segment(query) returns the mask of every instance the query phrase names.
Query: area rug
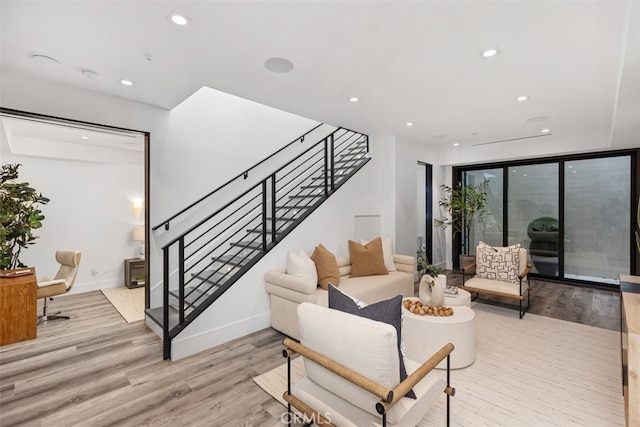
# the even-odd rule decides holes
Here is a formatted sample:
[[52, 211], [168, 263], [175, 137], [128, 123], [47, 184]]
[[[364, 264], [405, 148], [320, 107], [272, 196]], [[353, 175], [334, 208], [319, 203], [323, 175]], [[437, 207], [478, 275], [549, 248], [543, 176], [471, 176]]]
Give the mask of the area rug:
[[104, 295], [125, 320], [128, 323], [145, 319], [144, 318], [145, 296], [145, 291], [144, 287], [130, 289], [125, 287], [117, 287], [113, 288], [105, 288], [101, 290]]
[[[619, 332], [531, 314], [519, 319], [516, 310], [483, 304], [474, 304], [473, 308], [476, 315], [476, 361], [467, 368], [451, 371], [451, 383], [457, 390], [451, 401], [451, 425], [458, 426], [554, 426], [578, 425], [601, 426], [624, 426], [624, 411], [621, 381], [620, 352], [620, 336]], [[253, 379], [259, 386], [283, 404], [282, 395], [286, 389], [286, 364]], [[446, 400], [443, 394], [418, 426], [445, 426]], [[295, 366], [293, 382], [305, 374], [299, 357], [291, 364]], [[439, 375], [445, 375], [444, 371], [437, 371]]]

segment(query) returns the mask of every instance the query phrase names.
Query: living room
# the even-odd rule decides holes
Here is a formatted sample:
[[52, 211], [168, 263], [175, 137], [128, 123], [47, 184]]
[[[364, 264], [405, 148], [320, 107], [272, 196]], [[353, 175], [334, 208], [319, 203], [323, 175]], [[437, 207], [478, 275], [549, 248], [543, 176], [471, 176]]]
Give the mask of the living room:
[[[311, 251], [319, 242], [341, 255], [347, 255], [347, 237], [353, 237], [355, 215], [380, 214], [380, 235], [394, 236], [396, 253], [414, 254], [416, 236], [415, 167], [417, 160], [434, 165], [434, 189], [452, 182], [452, 167], [580, 153], [638, 148], [636, 61], [638, 21], [638, 1], [606, 3], [593, 2], [581, 7], [570, 2], [551, 2], [544, 7], [526, 2], [500, 5], [492, 2], [456, 3], [436, 20], [436, 10], [409, 1], [394, 9], [393, 2], [381, 2], [368, 17], [357, 2], [340, 2], [324, 6], [307, 1], [309, 9], [269, 3], [233, 5], [225, 2], [184, 6], [193, 26], [175, 28], [165, 19], [179, 4], [166, 11], [156, 5], [135, 4], [129, 12], [124, 4], [74, 4], [67, 24], [52, 19], [69, 12], [70, 4], [3, 2], [3, 33], [2, 106], [12, 109], [150, 132], [148, 226], [154, 226], [239, 172], [238, 165], [254, 163], [307, 130], [285, 131], [269, 145], [255, 143], [255, 134], [233, 140], [226, 138], [210, 138], [216, 151], [205, 167], [195, 166], [208, 154], [206, 137], [177, 132], [171, 125], [181, 101], [204, 85], [292, 113], [302, 119], [349, 127], [370, 135], [372, 161], [340, 192], [288, 237], [285, 244], [269, 253], [221, 302], [222, 308], [205, 316], [187, 338], [177, 359], [269, 326], [269, 301], [262, 284], [264, 271], [282, 265], [289, 249]], [[327, 28], [332, 15], [340, 24], [332, 46], [343, 46], [331, 60], [305, 62], [287, 41], [315, 15], [324, 16], [312, 26]], [[260, 68], [250, 77], [233, 84], [219, 62], [206, 77], [197, 73], [177, 83], [181, 91], [172, 92], [172, 75], [181, 75], [175, 64], [187, 63], [186, 50], [231, 60], [242, 56], [236, 51], [253, 44], [261, 46], [239, 64], [233, 62], [233, 70]], [[437, 42], [426, 45], [427, 34], [412, 43], [412, 51], [435, 52], [427, 65], [410, 66], [411, 52], [397, 52], [397, 46], [410, 46], [388, 35], [412, 39], [400, 27], [434, 31]], [[121, 23], [120, 47], [141, 36], [124, 55], [109, 42], [112, 33], [99, 27], [96, 16], [112, 16]], [[449, 234], [436, 229], [434, 263], [450, 267], [454, 264]], [[156, 288], [161, 281], [161, 252], [151, 232], [149, 238], [150, 285]], [[81, 24], [88, 41], [102, 46], [88, 57], [88, 50], [68, 40], [60, 29]], [[359, 50], [345, 42], [360, 44], [363, 27], [370, 31], [367, 42], [382, 50], [365, 57], [358, 67], [349, 64]], [[262, 65], [267, 58], [282, 55], [295, 63], [293, 74], [268, 72]], [[265, 16], [288, 30], [278, 34], [270, 25], [245, 32]], [[217, 17], [207, 26], [229, 32], [205, 37], [197, 21]], [[309, 80], [319, 83], [296, 86], [286, 78], [307, 71]], [[130, 73], [136, 74], [134, 87], [118, 86], [112, 82]], [[81, 68], [93, 68], [104, 77], [97, 81], [80, 75]], [[30, 56], [37, 53], [57, 58], [61, 64], [38, 62]], [[344, 64], [340, 85], [327, 78], [335, 73], [334, 64]], [[482, 58], [482, 49], [498, 45], [500, 52], [494, 58]], [[434, 86], [446, 84], [451, 97], [431, 95]], [[162, 51], [161, 43], [172, 46], [181, 40], [183, 53]], [[307, 49], [317, 57], [331, 49], [321, 43]], [[402, 82], [407, 81], [390, 98], [386, 81]], [[152, 42], [146, 39], [144, 24], [159, 32]], [[258, 43], [259, 35], [246, 40], [246, 34], [270, 34], [269, 43]], [[116, 56], [126, 57], [127, 67], [115, 70]], [[357, 31], [346, 24], [359, 16], [363, 20]], [[528, 26], [517, 28], [507, 24], [509, 16]], [[166, 98], [154, 101], [151, 95], [166, 88]], [[519, 72], [525, 67], [538, 71], [526, 77]], [[536, 40], [536, 49], [516, 53]], [[379, 74], [360, 75], [369, 68], [379, 69]], [[224, 19], [238, 24], [236, 30], [224, 25]], [[157, 304], [161, 295], [152, 291], [152, 304]], [[580, 16], [582, 24], [570, 22], [569, 16]], [[603, 57], [591, 58], [592, 50], [605, 53]], [[485, 28], [499, 28], [502, 34], [487, 32]], [[415, 21], [405, 25], [414, 8]], [[254, 132], [270, 129], [264, 122]], [[467, 24], [477, 32], [461, 32]], [[584, 35], [584, 27], [600, 29]], [[403, 106], [402, 98], [411, 98], [411, 105]], [[437, 69], [436, 62], [447, 62], [447, 67]], [[549, 136], [540, 136], [540, 130], [549, 128]], [[463, 51], [467, 62], [457, 63]], [[418, 91], [425, 79], [431, 85]], [[526, 120], [548, 116], [547, 121]], [[530, 98], [519, 102], [515, 98], [526, 95]], [[40, 25], [28, 23], [37, 16]], [[438, 25], [438, 19], [452, 27]], [[552, 32], [559, 39], [551, 43]], [[248, 126], [243, 119], [237, 127]], [[558, 19], [547, 23], [549, 15]], [[359, 102], [348, 101], [358, 95]], [[569, 36], [560, 38], [563, 29]], [[513, 47], [504, 38], [512, 38]]]

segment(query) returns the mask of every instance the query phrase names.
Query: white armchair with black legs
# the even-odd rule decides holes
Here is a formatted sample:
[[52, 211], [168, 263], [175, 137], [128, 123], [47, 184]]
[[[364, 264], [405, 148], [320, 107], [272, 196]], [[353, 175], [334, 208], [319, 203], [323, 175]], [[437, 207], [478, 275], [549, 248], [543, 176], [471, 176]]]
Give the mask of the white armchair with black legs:
[[37, 278], [37, 299], [44, 299], [43, 311], [41, 316], [38, 317], [38, 322], [57, 319], [69, 319], [69, 316], [59, 316], [60, 312], [49, 314], [47, 301], [53, 297], [67, 293], [71, 289], [74, 284], [77, 274], [81, 257], [81, 252], [76, 250], [58, 250], [56, 253], [56, 260], [60, 265], [59, 269], [53, 279], [45, 276], [41, 276]]
[[[403, 357], [408, 377], [400, 382], [398, 335], [395, 327], [390, 324], [309, 303], [302, 303], [297, 307], [301, 339], [300, 343], [287, 337], [283, 342], [285, 349], [283, 353], [290, 363], [291, 357], [298, 352], [304, 359], [305, 376], [294, 385], [288, 380], [289, 388], [283, 397], [289, 403], [289, 415], [294, 406], [306, 424], [312, 422], [318, 425], [353, 426], [416, 426], [442, 394], [446, 393], [446, 422], [449, 423], [449, 399], [456, 391], [449, 385], [449, 368], [445, 372], [432, 370], [441, 360], [448, 359], [454, 345], [448, 343], [422, 365]], [[405, 397], [412, 389], [416, 398]]]
[[[476, 251], [476, 261], [461, 268], [463, 275], [462, 288], [471, 293], [476, 293], [475, 299], [479, 293], [517, 300], [519, 305], [519, 315], [521, 319], [530, 308], [531, 292], [531, 282], [527, 279], [532, 267], [528, 262], [528, 252], [518, 244], [506, 247], [494, 247], [479, 241]], [[528, 304], [524, 308], [523, 303], [526, 298]]]

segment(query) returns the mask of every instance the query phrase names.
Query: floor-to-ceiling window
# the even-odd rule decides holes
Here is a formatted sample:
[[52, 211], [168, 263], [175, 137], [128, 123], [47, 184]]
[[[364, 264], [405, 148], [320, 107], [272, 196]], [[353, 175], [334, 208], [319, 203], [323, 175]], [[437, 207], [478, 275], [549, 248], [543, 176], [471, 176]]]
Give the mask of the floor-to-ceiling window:
[[486, 217], [483, 221], [471, 227], [470, 234], [470, 249], [469, 254], [474, 255], [476, 247], [479, 241], [495, 246], [502, 245], [503, 237], [503, 172], [502, 168], [492, 168], [490, 169], [485, 169], [469, 171], [465, 174], [464, 179], [465, 185], [477, 185], [486, 180], [489, 182], [487, 189], [487, 196]]
[[554, 277], [558, 276], [559, 248], [558, 220], [559, 216], [559, 168], [558, 163], [526, 165], [508, 167], [508, 193], [507, 197], [509, 226], [507, 243], [511, 245], [517, 243], [528, 249], [534, 272]]
[[630, 243], [630, 207], [631, 176], [630, 155], [597, 159], [568, 161], [564, 163], [564, 276], [568, 278], [616, 283], [620, 273], [628, 273], [630, 269], [629, 247]]
[[[620, 274], [636, 274], [635, 257], [631, 243], [632, 230], [631, 223], [637, 209], [632, 201], [637, 199], [637, 173], [638, 151], [601, 153], [495, 164], [454, 168], [454, 181], [469, 184], [477, 184], [488, 178], [490, 187], [487, 196], [487, 217], [484, 223], [473, 225], [470, 245], [473, 251], [479, 240], [497, 246], [519, 243], [529, 251], [529, 259], [533, 266], [532, 273], [542, 277], [557, 278], [602, 284], [616, 284]], [[461, 250], [454, 247], [454, 257]]]

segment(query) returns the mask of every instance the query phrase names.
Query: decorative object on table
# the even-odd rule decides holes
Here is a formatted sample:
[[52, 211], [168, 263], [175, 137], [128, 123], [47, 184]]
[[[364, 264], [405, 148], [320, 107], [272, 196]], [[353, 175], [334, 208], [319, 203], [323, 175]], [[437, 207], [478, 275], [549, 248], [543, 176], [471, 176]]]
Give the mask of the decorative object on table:
[[143, 225], [138, 225], [140, 226], [135, 226], [132, 230], [132, 240], [140, 243], [138, 250], [140, 259], [145, 259], [145, 248], [144, 244], [145, 240], [145, 230]]
[[422, 276], [419, 286], [419, 297], [423, 304], [426, 304], [434, 306], [441, 306], [444, 302], [444, 290], [440, 284], [438, 278], [426, 274]]
[[543, 216], [535, 219], [528, 224], [527, 233], [531, 241], [529, 249], [533, 265], [536, 267], [538, 273], [549, 276], [558, 276], [558, 247], [559, 225], [558, 219], [553, 217]]
[[487, 195], [489, 180], [485, 180], [481, 183], [476, 185], [463, 185], [460, 181], [455, 188], [445, 185], [441, 185], [441, 189], [445, 192], [445, 197], [439, 201], [439, 205], [450, 215], [441, 219], [436, 219], [437, 225], [443, 228], [451, 225], [454, 237], [457, 233], [461, 233], [462, 239], [462, 249], [460, 257], [460, 267], [464, 266], [463, 260], [469, 257], [471, 243], [470, 238], [471, 228], [474, 222], [484, 222], [486, 215]]
[[21, 250], [33, 245], [38, 237], [32, 231], [42, 227], [42, 221], [45, 217], [39, 208], [50, 200], [30, 186], [28, 182], [16, 182], [20, 164], [3, 164], [0, 170], [0, 228], [2, 232], [0, 236], [0, 270], [9, 270], [26, 267], [19, 259]]
[[446, 317], [454, 315], [454, 311], [452, 307], [439, 306], [435, 306], [427, 304], [423, 304], [420, 300], [409, 299], [405, 299], [403, 302], [404, 307], [409, 311], [414, 314], [421, 315], [444, 316]]

